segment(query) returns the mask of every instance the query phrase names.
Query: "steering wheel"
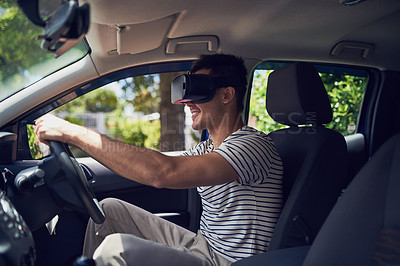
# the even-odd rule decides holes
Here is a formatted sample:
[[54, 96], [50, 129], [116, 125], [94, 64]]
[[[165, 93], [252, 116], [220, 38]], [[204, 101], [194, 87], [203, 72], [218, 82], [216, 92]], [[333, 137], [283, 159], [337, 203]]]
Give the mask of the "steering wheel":
[[50, 149], [59, 164], [59, 166], [63, 171], [66, 177], [73, 189], [77, 196], [79, 200], [83, 205], [86, 210], [95, 223], [102, 224], [105, 220], [105, 215], [93, 193], [88, 183], [85, 175], [82, 169], [76, 160], [70, 152], [67, 145], [58, 141], [53, 141], [51, 140], [47, 142], [50, 144]]

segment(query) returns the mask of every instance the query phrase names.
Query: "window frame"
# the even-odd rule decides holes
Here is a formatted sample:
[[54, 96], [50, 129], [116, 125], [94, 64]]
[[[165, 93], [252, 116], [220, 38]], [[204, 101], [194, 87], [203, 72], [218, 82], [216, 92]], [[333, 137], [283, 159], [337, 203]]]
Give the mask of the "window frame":
[[193, 64], [193, 60], [184, 60], [186, 61], [167, 62], [137, 66], [124, 69], [102, 76], [96, 79], [78, 86], [65, 90], [64, 92], [33, 109], [27, 112], [27, 114], [18, 123], [18, 129], [17, 160], [35, 160], [31, 157], [27, 130], [27, 125], [33, 125], [36, 119], [77, 98], [110, 83], [123, 79], [136, 76], [155, 74], [170, 72], [188, 71]]
[[[358, 73], [364, 72], [367, 79], [363, 97], [359, 108], [358, 117], [356, 125], [356, 130], [352, 134], [360, 133], [365, 134], [367, 129], [366, 128], [367, 118], [370, 111], [366, 110], [365, 105], [369, 108], [371, 107], [370, 101], [374, 101], [375, 96], [371, 95], [372, 88], [376, 83], [378, 70], [370, 68], [359, 66], [348, 65], [340, 64], [333, 64], [318, 62], [307, 62], [314, 65], [319, 73], [327, 73], [357, 76], [363, 76], [361, 75], [355, 75]], [[251, 97], [253, 90], [253, 84], [255, 71], [264, 65], [267, 66], [274, 66], [272, 67], [262, 69], [269, 70], [275, 70], [279, 68], [287, 65], [296, 63], [302, 61], [292, 61], [270, 60], [266, 60], [268, 61], [263, 61], [255, 66], [252, 70], [248, 83], [248, 88], [245, 97], [243, 117], [244, 124], [248, 124], [250, 115], [250, 105]], [[329, 72], [326, 70], [341, 70], [342, 72], [337, 71], [333, 72]]]

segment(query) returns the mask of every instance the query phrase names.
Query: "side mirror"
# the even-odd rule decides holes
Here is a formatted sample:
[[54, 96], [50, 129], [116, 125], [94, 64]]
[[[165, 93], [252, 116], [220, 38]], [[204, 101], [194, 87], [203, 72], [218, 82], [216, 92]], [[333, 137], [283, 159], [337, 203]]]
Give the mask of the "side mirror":
[[42, 35], [37, 37], [41, 40], [41, 48], [50, 52], [54, 53], [56, 57], [60, 56], [71, 48], [84, 37], [84, 35], [88, 32], [90, 20], [90, 9], [88, 3], [78, 7], [77, 1], [72, 0], [66, 1], [59, 6], [56, 11], [49, 16], [45, 21], [40, 17], [38, 5], [40, 1], [24, 0], [19, 0], [18, 4], [30, 21], [36, 25], [44, 28], [44, 31]]

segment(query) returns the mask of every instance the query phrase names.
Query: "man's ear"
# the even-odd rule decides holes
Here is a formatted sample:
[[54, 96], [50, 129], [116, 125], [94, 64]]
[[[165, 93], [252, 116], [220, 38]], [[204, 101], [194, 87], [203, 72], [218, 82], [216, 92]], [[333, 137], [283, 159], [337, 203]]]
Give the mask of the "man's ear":
[[234, 87], [228, 86], [230, 87], [226, 87], [224, 88], [223, 99], [223, 103], [227, 104], [227, 103], [231, 102], [234, 98], [236, 92]]

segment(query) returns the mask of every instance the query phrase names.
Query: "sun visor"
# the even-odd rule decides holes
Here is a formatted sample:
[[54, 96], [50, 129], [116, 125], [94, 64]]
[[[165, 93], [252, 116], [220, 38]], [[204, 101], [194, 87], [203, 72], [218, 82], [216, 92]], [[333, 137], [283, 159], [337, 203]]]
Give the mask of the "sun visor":
[[118, 26], [117, 37], [117, 50], [118, 54], [127, 54], [125, 53], [136, 54], [155, 49], [161, 46], [178, 15], [176, 14], [170, 16], [147, 22], [142, 23]]

